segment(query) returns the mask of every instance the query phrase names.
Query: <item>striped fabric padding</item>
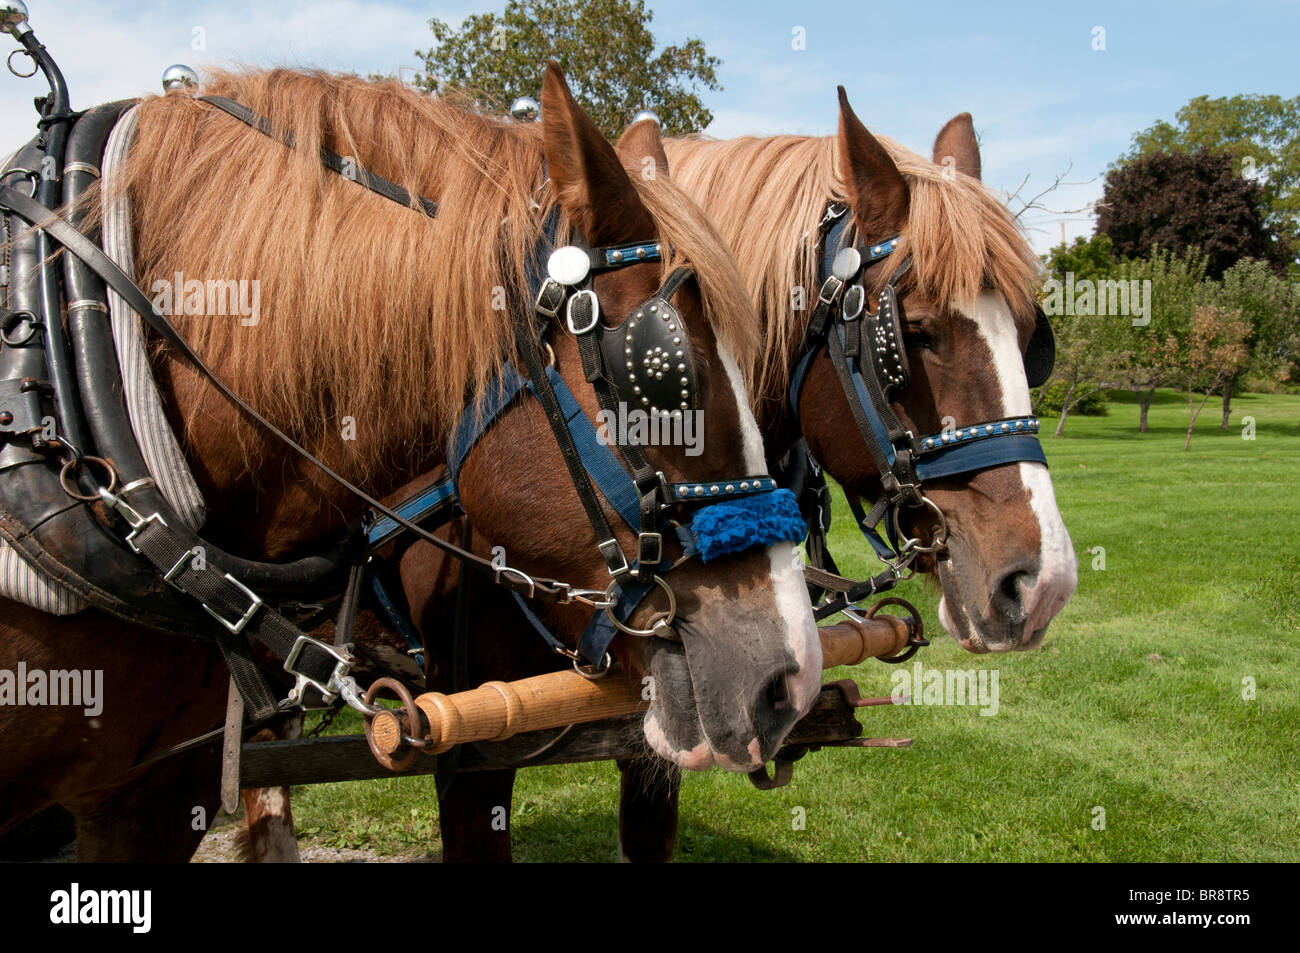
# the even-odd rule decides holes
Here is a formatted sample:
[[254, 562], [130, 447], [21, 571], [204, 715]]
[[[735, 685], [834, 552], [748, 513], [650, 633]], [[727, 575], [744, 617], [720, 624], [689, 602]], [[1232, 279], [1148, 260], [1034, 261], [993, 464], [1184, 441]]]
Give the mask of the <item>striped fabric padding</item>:
[[[125, 399], [133, 430], [145, 462], [161, 493], [190, 529], [197, 530], [205, 519], [205, 504], [166, 417], [147, 357], [142, 318], [109, 288], [108, 296], [113, 334], [124, 387]], [[63, 615], [76, 614], [88, 605], [84, 599], [39, 572], [4, 542], [0, 540], [0, 595], [50, 614]], [[103, 238], [104, 251], [128, 274], [134, 274], [131, 238], [129, 197], [123, 194], [110, 202], [105, 188]], [[102, 166], [103, 182], [108, 180], [113, 168], [126, 159], [135, 127], [136, 110], [133, 106], [117, 123], [107, 145]], [[0, 169], [9, 168], [6, 161]]]
[[[197, 530], [206, 518], [204, 501], [165, 414], [148, 361], [141, 317], [133, 311], [111, 287], [108, 294], [115, 343], [131, 423], [144, 460], [162, 495], [191, 530]], [[131, 234], [130, 199], [125, 193], [110, 202], [108, 195], [111, 189], [104, 188], [103, 250], [129, 275], [134, 274]], [[104, 182], [110, 182], [113, 169], [126, 159], [135, 128], [138, 107], [131, 107], [114, 127], [105, 151], [102, 169]]]

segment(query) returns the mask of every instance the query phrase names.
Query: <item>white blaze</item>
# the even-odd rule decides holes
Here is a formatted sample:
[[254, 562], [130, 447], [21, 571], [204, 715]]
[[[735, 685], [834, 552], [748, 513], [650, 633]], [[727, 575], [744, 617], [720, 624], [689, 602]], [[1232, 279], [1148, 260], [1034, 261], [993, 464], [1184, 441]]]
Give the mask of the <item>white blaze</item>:
[[[1031, 584], [1023, 588], [1023, 600], [1029, 615], [1025, 630], [1026, 641], [1042, 629], [1069, 599], [1077, 584], [1077, 559], [1057, 505], [1047, 466], [1039, 463], [1023, 461], [1018, 464], [1020, 477], [1039, 525], [1041, 544], [1039, 571]], [[979, 297], [970, 315], [991, 353], [1001, 395], [1003, 417], [1029, 416], [1032, 406], [1016, 324], [1003, 298], [987, 291]], [[948, 626], [949, 613], [941, 606], [941, 622]]]
[[[786, 646], [799, 667], [799, 672], [789, 680], [790, 703], [802, 713], [811, 706], [820, 689], [822, 666], [821, 644], [797, 559], [794, 552], [794, 544], [786, 542], [768, 547], [772, 588], [779, 613], [786, 623]], [[743, 448], [746, 475], [767, 475], [762, 436], [748, 402], [748, 397], [739, 368], [730, 349], [720, 343], [718, 349], [723, 369], [729, 380], [737, 406]]]

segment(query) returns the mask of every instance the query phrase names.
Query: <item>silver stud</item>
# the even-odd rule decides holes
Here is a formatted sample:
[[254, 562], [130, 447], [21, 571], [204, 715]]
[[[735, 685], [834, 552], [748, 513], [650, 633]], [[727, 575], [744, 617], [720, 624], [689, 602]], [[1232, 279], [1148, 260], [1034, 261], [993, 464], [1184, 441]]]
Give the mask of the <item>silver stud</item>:
[[685, 398], [689, 397], [689, 391], [684, 389], [680, 392], [681, 398]]
[[735, 493], [735, 488], [734, 484], [727, 484], [725, 487], [725, 493]]
[[716, 494], [719, 492], [720, 488], [717, 484], [711, 486], [709, 490], [710, 494]]
[[704, 493], [704, 487], [697, 484], [694, 488], [694, 495], [698, 496], [702, 496]]
[[681, 345], [681, 337], [674, 337], [671, 342], [675, 345]]
[[685, 410], [689, 408], [688, 402], [684, 401], [679, 405], [682, 410]]
[[636, 249], [636, 256], [640, 259], [644, 259], [647, 254], [647, 250], [641, 246]]
[[620, 262], [622, 259], [622, 251], [614, 251], [611, 253], [611, 257], [614, 262]]
[[648, 405], [649, 403], [648, 397], [643, 396], [641, 399], [641, 404], [644, 406]]
[[677, 496], [684, 496], [688, 495], [689, 491], [686, 487], [679, 486], [677, 489]]
[[749, 481], [741, 481], [740, 487], [742, 491], [748, 491], [750, 487]]
[[658, 310], [656, 305], [650, 305], [649, 310], [652, 314], [657, 312], [657, 310]]

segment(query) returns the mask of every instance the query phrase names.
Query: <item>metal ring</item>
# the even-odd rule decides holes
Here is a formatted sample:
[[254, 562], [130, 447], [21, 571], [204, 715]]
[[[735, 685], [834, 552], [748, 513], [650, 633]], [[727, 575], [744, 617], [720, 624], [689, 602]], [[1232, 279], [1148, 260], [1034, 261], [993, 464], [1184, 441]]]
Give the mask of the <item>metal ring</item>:
[[[10, 72], [15, 76], [21, 78], [29, 78], [35, 74], [39, 67], [39, 62], [34, 54], [25, 48], [20, 48], [12, 51], [7, 58], [7, 66]], [[32, 61], [32, 67], [30, 72], [26, 73], [19, 72], [14, 66], [12, 62], [13, 56], [17, 54], [24, 54]]]
[[[9, 347], [22, 347], [42, 328], [42, 324], [32, 311], [25, 309], [11, 312], [6, 316], [3, 325], [0, 325], [0, 342]], [[10, 332], [18, 325], [19, 319], [25, 317], [27, 321], [26, 333], [20, 339], [14, 339], [9, 336]]]
[[876, 602], [866, 613], [866, 619], [872, 619], [881, 608], [888, 605], [897, 605], [906, 609], [910, 618], [906, 622], [909, 632], [909, 639], [907, 648], [897, 656], [889, 657], [878, 657], [879, 661], [889, 664], [896, 664], [907, 661], [914, 656], [920, 647], [929, 643], [923, 636], [923, 622], [917, 609], [909, 602], [898, 597], [887, 597]]
[[553, 348], [549, 342], [544, 342], [542, 346], [545, 350], [548, 356], [547, 365], [552, 368], [557, 368], [557, 359]]
[[[402, 704], [401, 720], [405, 722], [405, 728], [402, 732], [403, 741], [410, 736], [414, 740], [416, 719], [414, 714], [415, 706], [410, 694], [403, 684], [391, 678], [380, 678], [371, 684], [364, 697], [366, 705], [373, 705], [379, 690], [386, 689], [392, 692]], [[374, 718], [365, 718], [364, 723], [365, 737], [372, 753], [381, 765], [393, 771], [401, 771], [406, 769], [414, 759], [417, 750], [409, 746], [405, 754], [396, 758], [381, 751], [374, 742], [372, 722]]]
[[910, 551], [917, 553], [932, 553], [945, 548], [948, 534], [948, 524], [942, 510], [929, 497], [921, 496], [922, 504], [929, 507], [939, 520], [939, 529], [929, 546], [920, 545], [920, 539], [909, 537], [905, 539], [901, 555]]
[[[78, 454], [69, 457], [64, 463], [60, 471], [59, 478], [63, 490], [70, 496], [81, 501], [94, 502], [101, 498], [98, 491], [92, 494], [86, 495], [79, 492], [70, 484], [68, 477], [73, 470], [79, 468], [82, 463], [96, 463], [102, 467], [109, 477], [109, 482], [106, 488], [107, 492], [111, 493], [116, 489], [118, 482], [118, 475], [114, 466], [106, 459], [96, 456]], [[65, 447], [69, 446], [64, 442]]]
[[603, 678], [612, 669], [613, 661], [611, 654], [606, 650], [601, 665], [598, 669], [593, 665], [581, 666], [577, 658], [572, 659], [575, 672], [584, 678], [593, 681]]
[[[651, 620], [651, 628], [642, 630], [633, 628], [624, 623], [613, 614], [610, 607], [605, 609], [606, 615], [619, 630], [631, 635], [642, 637], [649, 637], [659, 635], [656, 629], [658, 625], [671, 623], [676, 613], [676, 604], [675, 595], [672, 589], [660, 575], [652, 576], [652, 581], [659, 585], [666, 592], [668, 600], [668, 611], [658, 615]], [[617, 578], [611, 581], [605, 592], [605, 599], [609, 600], [619, 581]]]

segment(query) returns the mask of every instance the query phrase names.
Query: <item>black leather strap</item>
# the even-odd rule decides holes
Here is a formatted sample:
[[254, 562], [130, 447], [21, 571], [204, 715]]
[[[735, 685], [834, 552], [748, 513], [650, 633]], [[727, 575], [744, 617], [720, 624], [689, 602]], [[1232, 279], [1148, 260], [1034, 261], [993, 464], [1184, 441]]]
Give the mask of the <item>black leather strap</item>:
[[[335, 172], [398, 204], [411, 208], [418, 202], [424, 213], [430, 217], [436, 217], [439, 209], [437, 203], [421, 196], [414, 196], [407, 190], [388, 179], [369, 170], [329, 149], [322, 146], [320, 150], [320, 159], [323, 165]], [[268, 119], [237, 102], [221, 96], [198, 96], [196, 100], [208, 103], [271, 138], [275, 139], [290, 148], [296, 148], [293, 134], [287, 130], [276, 130]]]

